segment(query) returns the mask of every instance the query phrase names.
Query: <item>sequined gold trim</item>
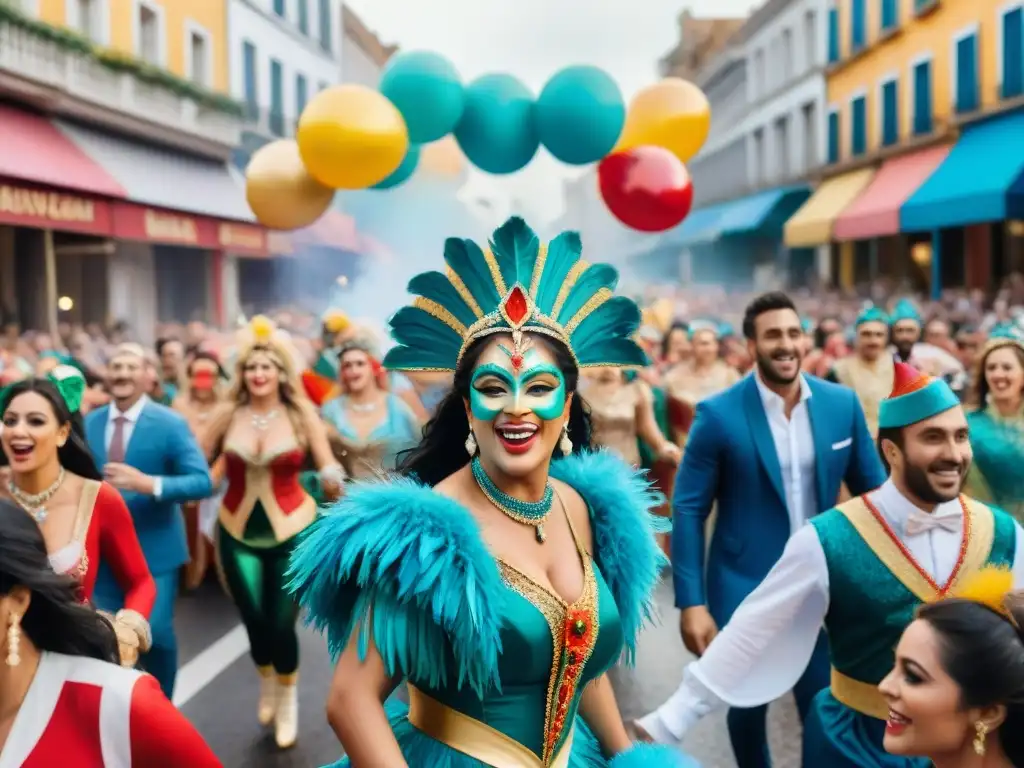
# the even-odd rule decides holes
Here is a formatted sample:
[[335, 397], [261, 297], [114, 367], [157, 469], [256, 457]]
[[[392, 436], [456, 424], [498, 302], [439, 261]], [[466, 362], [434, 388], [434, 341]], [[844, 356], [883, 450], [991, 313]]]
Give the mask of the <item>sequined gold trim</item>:
[[543, 243], [539, 246], [538, 255], [534, 266], [529, 289], [529, 294], [534, 301], [536, 301], [540, 283], [545, 266], [548, 250], [547, 244]]
[[483, 317], [484, 313], [475, 299], [459, 275], [453, 270], [449, 268], [446, 271], [446, 275], [449, 281], [460, 297], [466, 304], [478, 319]]
[[508, 292], [508, 288], [505, 283], [498, 263], [493, 253], [489, 247], [483, 250], [484, 257], [494, 285], [500, 297], [504, 297]]
[[970, 518], [970, 535], [963, 563], [950, 589], [953, 593], [961, 586], [963, 581], [982, 568], [988, 560], [994, 543], [995, 529], [995, 519], [991, 508], [969, 497], [963, 496], [964, 501]]
[[448, 310], [435, 301], [422, 297], [418, 297], [413, 300], [413, 305], [429, 314], [444, 323], [461, 336], [465, 336], [467, 330], [465, 326]]
[[488, 725], [441, 703], [409, 683], [407, 687], [409, 698], [408, 720], [411, 725], [431, 738], [492, 768], [567, 768], [574, 734], [570, 734], [551, 763], [545, 763], [527, 747]]
[[831, 679], [830, 690], [836, 700], [853, 710], [869, 717], [881, 720], [887, 720], [889, 708], [884, 698], [876, 685], [871, 684], [856, 680], [840, 672], [833, 667], [831, 671]]
[[555, 303], [550, 313], [553, 318], [558, 318], [564, 304], [567, 299], [570, 292], [581, 275], [591, 264], [581, 259], [570, 270], [564, 282], [557, 295]]
[[607, 288], [601, 288], [579, 309], [565, 326], [566, 333], [570, 335], [574, 333], [580, 323], [584, 320], [598, 308], [613, 297], [613, 293]]

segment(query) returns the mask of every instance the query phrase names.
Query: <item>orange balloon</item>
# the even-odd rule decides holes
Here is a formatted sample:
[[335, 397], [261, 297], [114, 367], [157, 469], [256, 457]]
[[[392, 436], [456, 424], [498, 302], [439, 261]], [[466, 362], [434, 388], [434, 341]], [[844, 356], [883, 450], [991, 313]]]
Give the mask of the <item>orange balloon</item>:
[[281, 230], [292, 230], [308, 226], [317, 220], [330, 205], [335, 195], [335, 190], [321, 184], [308, 173], [301, 159], [298, 146], [295, 141], [282, 139], [266, 145], [253, 154], [246, 171], [246, 194], [249, 205], [259, 222], [270, 229]]
[[467, 161], [458, 146], [453, 136], [449, 136], [428, 144], [421, 145], [418, 173], [448, 178], [461, 176], [467, 165]]
[[615, 152], [627, 150], [646, 145], [658, 146], [669, 150], [684, 162], [688, 162], [700, 149], [706, 141], [710, 128], [710, 106], [707, 98], [699, 87], [683, 79], [671, 77], [639, 91], [630, 102], [623, 131]]

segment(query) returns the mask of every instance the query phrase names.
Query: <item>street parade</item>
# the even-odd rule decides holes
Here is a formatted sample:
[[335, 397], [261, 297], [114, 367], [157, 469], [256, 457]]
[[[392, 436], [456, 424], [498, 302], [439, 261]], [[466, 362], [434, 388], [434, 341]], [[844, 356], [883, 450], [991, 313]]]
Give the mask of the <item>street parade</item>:
[[[621, 15], [580, 2], [481, 11], [464, 2], [297, 0], [0, 0], [0, 768], [1024, 768], [1024, 49], [1024, 9], [1020, 4], [838, 0], [656, 1]], [[539, 25], [536, 58], [520, 33]], [[597, 39], [618, 24], [619, 51]]]

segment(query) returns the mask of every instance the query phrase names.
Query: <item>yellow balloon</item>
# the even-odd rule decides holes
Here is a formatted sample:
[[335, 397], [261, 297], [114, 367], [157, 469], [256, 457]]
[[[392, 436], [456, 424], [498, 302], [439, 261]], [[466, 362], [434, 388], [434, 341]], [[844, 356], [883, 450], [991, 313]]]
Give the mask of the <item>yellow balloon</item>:
[[305, 108], [299, 120], [296, 136], [302, 158], [309, 173], [324, 185], [337, 189], [365, 189], [382, 181], [398, 168], [405, 157], [409, 144], [407, 128], [397, 108], [382, 94], [364, 86], [349, 84], [329, 88], [319, 93]]
[[281, 139], [266, 145], [254, 153], [246, 170], [246, 195], [249, 205], [259, 222], [268, 228], [280, 230], [292, 230], [308, 226], [317, 220], [329, 207], [335, 195], [335, 190], [316, 181], [308, 172], [300, 157], [299, 148], [295, 141]]
[[620, 151], [647, 145], [658, 146], [669, 150], [685, 163], [696, 155], [706, 140], [710, 129], [710, 106], [706, 97], [699, 87], [685, 80], [670, 77], [637, 93], [630, 103], [621, 137], [614, 151]]

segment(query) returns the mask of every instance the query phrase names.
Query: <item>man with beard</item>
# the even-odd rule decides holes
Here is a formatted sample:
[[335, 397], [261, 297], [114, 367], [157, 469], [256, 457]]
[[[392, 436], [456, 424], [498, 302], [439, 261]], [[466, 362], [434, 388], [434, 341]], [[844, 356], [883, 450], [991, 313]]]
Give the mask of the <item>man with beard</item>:
[[892, 342], [895, 348], [897, 360], [905, 363], [909, 361], [915, 344], [920, 341], [923, 323], [920, 315], [912, 303], [905, 298], [899, 300], [894, 307], [890, 317]]
[[914, 723], [888, 706], [876, 687], [894, 666], [894, 647], [920, 604], [954, 591], [983, 566], [1011, 567], [1017, 589], [1024, 585], [1024, 532], [1011, 517], [960, 494], [972, 457], [967, 420], [958, 399], [945, 381], [925, 376], [904, 363], [897, 363], [893, 391], [880, 407], [878, 448], [891, 477], [879, 488], [817, 516], [791, 538], [781, 558], [758, 589], [749, 596], [700, 660], [687, 667], [681, 687], [663, 706], [637, 723], [640, 734], [665, 743], [678, 743], [692, 725], [719, 705], [754, 706], [779, 698], [800, 676], [815, 650], [822, 624], [830, 636], [831, 687], [818, 693], [804, 724], [803, 765], [818, 768], [924, 768], [928, 760], [887, 755], [882, 747], [885, 729], [913, 730]]
[[[139, 666], [154, 675], [167, 697], [172, 698], [178, 662], [173, 613], [181, 567], [188, 562], [189, 556], [181, 503], [204, 499], [213, 493], [207, 462], [182, 415], [153, 401], [145, 392], [152, 379], [145, 352], [138, 344], [125, 343], [118, 346], [108, 364], [108, 386], [113, 402], [89, 413], [85, 421], [86, 438], [98, 466], [102, 469], [106, 481], [120, 490], [131, 513], [142, 549], [157, 587], [157, 597], [150, 616], [152, 638], [151, 649], [140, 657]], [[93, 595], [97, 608], [114, 614], [123, 607], [124, 596], [110, 570], [102, 563]]]
[[854, 354], [837, 361], [828, 378], [853, 389], [863, 409], [870, 433], [874, 437], [878, 431], [878, 416], [880, 404], [893, 388], [894, 360], [887, 352], [889, 329], [889, 318], [877, 307], [869, 307], [860, 314], [855, 324]]
[[[835, 505], [843, 481], [853, 493], [864, 493], [884, 483], [885, 473], [873, 445], [860, 404], [851, 389], [801, 374], [803, 329], [793, 303], [786, 294], [774, 292], [758, 297], [747, 307], [742, 325], [748, 351], [756, 363], [753, 373], [720, 394], [700, 402], [676, 482], [673, 503], [672, 557], [676, 605], [681, 611], [680, 628], [686, 648], [700, 657], [718, 631], [775, 565], [791, 535], [820, 512]], [[764, 701], [729, 710], [728, 720], [730, 736], [739, 768], [769, 766]], [[827, 646], [822, 635], [815, 654], [802, 659], [807, 672], [793, 677], [800, 714], [806, 713], [815, 694], [828, 684]], [[705, 522], [717, 501], [717, 520], [705, 566]]]

